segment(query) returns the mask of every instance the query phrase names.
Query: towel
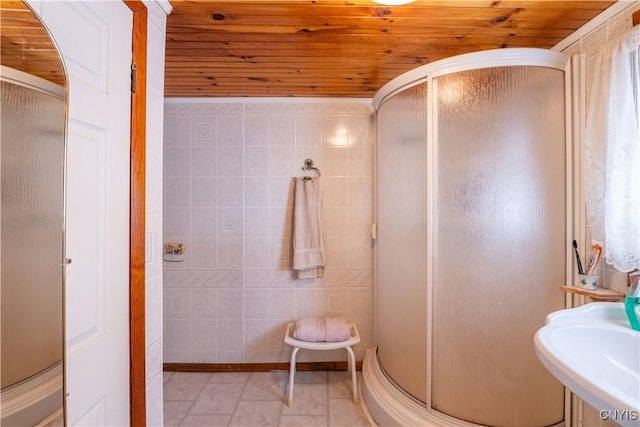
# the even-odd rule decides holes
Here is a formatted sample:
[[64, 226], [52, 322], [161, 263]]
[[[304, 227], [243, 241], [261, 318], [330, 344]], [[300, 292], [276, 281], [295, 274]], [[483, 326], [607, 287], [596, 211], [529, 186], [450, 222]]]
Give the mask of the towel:
[[310, 342], [338, 342], [348, 340], [351, 336], [351, 332], [345, 319], [341, 317], [329, 317], [327, 318], [304, 318], [296, 321], [293, 332], [293, 338], [298, 340]]
[[325, 263], [325, 254], [320, 212], [321, 204], [320, 184], [318, 177], [308, 178], [299, 177], [295, 179], [293, 218], [293, 268], [297, 273], [298, 279], [322, 277]]

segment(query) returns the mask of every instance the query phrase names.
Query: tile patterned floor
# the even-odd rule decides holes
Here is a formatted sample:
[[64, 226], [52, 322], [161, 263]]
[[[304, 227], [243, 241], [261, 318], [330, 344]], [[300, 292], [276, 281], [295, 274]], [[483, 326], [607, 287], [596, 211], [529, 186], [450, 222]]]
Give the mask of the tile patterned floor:
[[177, 372], [164, 372], [164, 423], [165, 427], [176, 426], [265, 426], [312, 427], [319, 426], [330, 427], [335, 426], [356, 427], [369, 425], [359, 405], [354, 405], [351, 398], [351, 380], [347, 372], [317, 371], [312, 372], [300, 371], [296, 373], [293, 402], [290, 408], [283, 403], [289, 374], [285, 371], [266, 372], [191, 373]]

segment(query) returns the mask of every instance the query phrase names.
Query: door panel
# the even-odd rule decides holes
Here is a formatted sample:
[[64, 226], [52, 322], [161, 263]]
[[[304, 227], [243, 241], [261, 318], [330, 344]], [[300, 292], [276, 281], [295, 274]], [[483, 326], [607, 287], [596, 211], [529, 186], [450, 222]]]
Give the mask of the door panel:
[[49, 29], [63, 56], [68, 75], [68, 94], [67, 235], [66, 257], [73, 259], [66, 272], [66, 317], [67, 347], [66, 352], [67, 418], [69, 425], [112, 426], [129, 424], [129, 245], [130, 73], [132, 38], [132, 11], [121, 1], [73, 2], [30, 2]]

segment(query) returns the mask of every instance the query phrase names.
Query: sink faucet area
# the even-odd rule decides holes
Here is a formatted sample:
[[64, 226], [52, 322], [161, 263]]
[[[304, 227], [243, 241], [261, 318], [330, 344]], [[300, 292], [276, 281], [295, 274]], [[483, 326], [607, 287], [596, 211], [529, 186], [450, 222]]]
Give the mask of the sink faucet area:
[[536, 354], [545, 367], [562, 383], [584, 401], [596, 409], [617, 415], [611, 419], [622, 426], [640, 426], [640, 333], [631, 328], [623, 303], [597, 302], [576, 308], [557, 311], [548, 315], [544, 326], [538, 330], [534, 338]]

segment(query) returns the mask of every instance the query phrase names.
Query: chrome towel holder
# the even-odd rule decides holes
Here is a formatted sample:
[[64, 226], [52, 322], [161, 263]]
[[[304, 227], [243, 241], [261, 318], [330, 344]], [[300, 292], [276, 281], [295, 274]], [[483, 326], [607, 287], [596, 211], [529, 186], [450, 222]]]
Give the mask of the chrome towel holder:
[[[306, 159], [304, 162], [304, 166], [300, 169], [307, 171], [312, 171], [316, 172], [318, 177], [322, 176], [320, 170], [316, 167], [314, 167], [314, 161], [311, 159]], [[304, 177], [305, 180], [311, 179], [311, 177]]]

